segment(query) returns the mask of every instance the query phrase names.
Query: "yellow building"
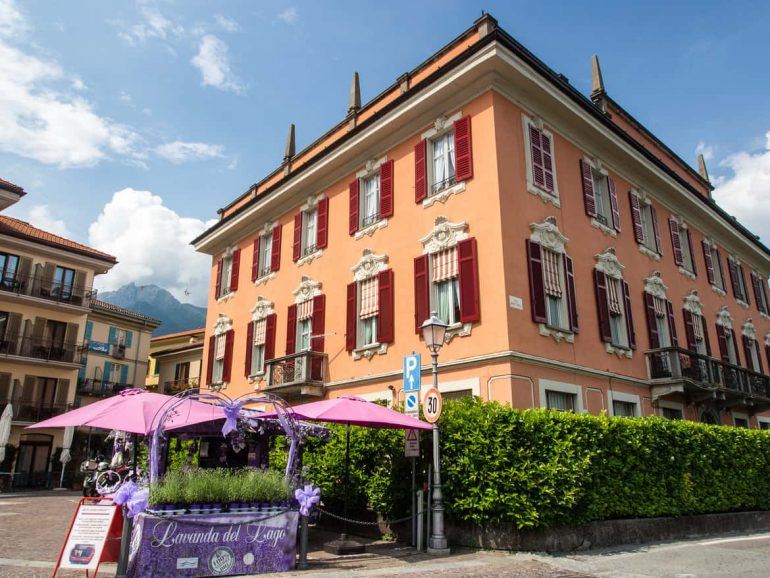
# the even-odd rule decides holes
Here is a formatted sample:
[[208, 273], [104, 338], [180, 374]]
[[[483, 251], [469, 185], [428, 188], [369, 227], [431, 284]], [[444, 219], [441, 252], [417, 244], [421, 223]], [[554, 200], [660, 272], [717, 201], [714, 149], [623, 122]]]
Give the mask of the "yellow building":
[[205, 328], [191, 330], [165, 335], [152, 338], [150, 345], [149, 364], [149, 370], [146, 381], [146, 388], [170, 395], [191, 387], [198, 387], [200, 383]]
[[[95, 275], [106, 273], [117, 262], [113, 256], [39, 229], [23, 221], [0, 214], [0, 412], [12, 411], [12, 428], [7, 444], [0, 443], [0, 476], [20, 487], [46, 486], [50, 483], [52, 468], [61, 466], [54, 459], [65, 438], [62, 429], [24, 431], [26, 426], [69, 410], [75, 405], [78, 372], [85, 361], [84, 333], [94, 293], [92, 288]], [[0, 179], [0, 210], [9, 207], [25, 194], [22, 188]]]

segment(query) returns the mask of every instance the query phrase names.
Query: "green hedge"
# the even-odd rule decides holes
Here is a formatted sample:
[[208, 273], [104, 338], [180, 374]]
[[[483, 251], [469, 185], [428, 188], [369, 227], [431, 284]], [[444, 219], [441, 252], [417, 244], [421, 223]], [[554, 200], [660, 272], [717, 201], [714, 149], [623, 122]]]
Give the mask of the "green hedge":
[[[709, 425], [651, 417], [638, 419], [583, 415], [543, 410], [518, 410], [472, 399], [446, 403], [440, 420], [445, 507], [452, 518], [477, 523], [492, 521], [510, 522], [521, 528], [535, 528], [615, 518], [667, 516], [770, 508], [770, 432]], [[370, 508], [392, 519], [408, 511], [411, 466], [403, 456], [403, 431], [351, 428], [351, 487], [348, 493], [352, 512]], [[312, 444], [304, 451], [308, 477], [321, 488], [326, 507], [340, 513], [343, 495], [345, 427], [333, 427], [335, 435], [326, 445]], [[423, 451], [429, 446], [429, 436], [423, 436]]]

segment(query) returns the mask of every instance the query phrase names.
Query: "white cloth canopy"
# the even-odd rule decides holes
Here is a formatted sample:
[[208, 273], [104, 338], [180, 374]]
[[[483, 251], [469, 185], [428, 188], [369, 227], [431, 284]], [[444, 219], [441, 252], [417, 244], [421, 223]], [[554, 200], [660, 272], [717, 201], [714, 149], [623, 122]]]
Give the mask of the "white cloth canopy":
[[74, 434], [74, 426], [65, 426], [64, 432], [60, 462], [64, 464], [68, 463], [71, 459], [71, 447]]
[[6, 450], [6, 446], [10, 437], [11, 429], [11, 424], [13, 416], [13, 411], [12, 404], [8, 403], [5, 408], [0, 419], [0, 462], [5, 461]]

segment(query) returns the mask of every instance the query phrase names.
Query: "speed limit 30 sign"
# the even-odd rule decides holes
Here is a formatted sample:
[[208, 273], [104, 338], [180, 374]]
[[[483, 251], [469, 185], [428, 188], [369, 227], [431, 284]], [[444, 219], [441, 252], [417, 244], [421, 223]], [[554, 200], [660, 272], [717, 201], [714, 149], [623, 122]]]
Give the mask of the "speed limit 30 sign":
[[442, 398], [440, 393], [437, 388], [431, 387], [426, 393], [423, 400], [423, 415], [427, 422], [434, 423], [439, 419], [442, 409]]

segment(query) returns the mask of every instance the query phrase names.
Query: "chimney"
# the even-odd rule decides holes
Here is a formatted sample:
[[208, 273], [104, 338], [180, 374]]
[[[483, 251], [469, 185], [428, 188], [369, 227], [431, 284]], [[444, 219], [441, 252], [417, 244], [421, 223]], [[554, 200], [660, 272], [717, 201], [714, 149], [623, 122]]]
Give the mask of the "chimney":
[[295, 138], [295, 126], [293, 123], [289, 125], [286, 142], [285, 151], [283, 159], [284, 169], [284, 175], [288, 175], [291, 169], [291, 162], [296, 153]]
[[354, 72], [352, 79], [349, 96], [349, 103], [348, 114], [354, 113], [359, 111], [361, 107], [360, 85], [358, 72]]
[[599, 61], [598, 55], [592, 55], [592, 85], [591, 98], [595, 100], [606, 93], [601, 69]]

